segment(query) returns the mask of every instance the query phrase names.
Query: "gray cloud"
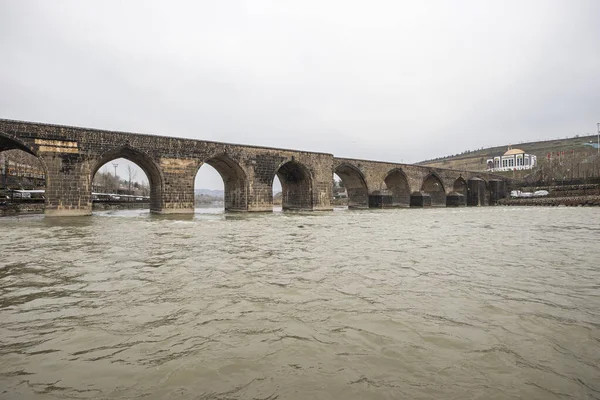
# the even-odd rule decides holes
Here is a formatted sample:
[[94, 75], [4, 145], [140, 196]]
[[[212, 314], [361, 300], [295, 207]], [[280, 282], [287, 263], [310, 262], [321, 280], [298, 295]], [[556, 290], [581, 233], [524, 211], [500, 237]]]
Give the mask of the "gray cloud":
[[392, 1], [245, 1], [212, 2], [104, 1], [99, 2], [0, 1], [0, 117], [327, 152], [341, 156], [411, 162], [481, 147], [593, 132], [600, 119], [600, 22], [600, 3], [596, 1], [432, 1], [424, 2]]

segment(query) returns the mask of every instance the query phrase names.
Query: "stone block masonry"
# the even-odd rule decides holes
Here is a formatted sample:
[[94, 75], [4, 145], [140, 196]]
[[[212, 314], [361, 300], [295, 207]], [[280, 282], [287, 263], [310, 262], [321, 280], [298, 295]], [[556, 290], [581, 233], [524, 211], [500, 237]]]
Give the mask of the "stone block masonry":
[[490, 194], [492, 189], [498, 194], [505, 185], [504, 179], [495, 175], [372, 161], [335, 158], [332, 154], [224, 143], [142, 134], [111, 131], [0, 119], [0, 150], [21, 149], [38, 157], [46, 173], [46, 198], [45, 213], [49, 216], [88, 215], [92, 212], [91, 185], [94, 175], [102, 165], [116, 158], [126, 158], [139, 165], [148, 177], [151, 189], [150, 210], [155, 213], [194, 213], [194, 179], [199, 168], [205, 163], [214, 167], [223, 178], [225, 190], [225, 209], [229, 211], [272, 211], [273, 205], [272, 185], [275, 175], [282, 182], [283, 210], [332, 210], [333, 172], [339, 174], [348, 190], [350, 207], [408, 207], [415, 193], [425, 193], [431, 200], [432, 206], [446, 206], [446, 198], [458, 180], [479, 179], [483, 184], [467, 185], [472, 197], [482, 199], [477, 205], [483, 205], [495, 196]]

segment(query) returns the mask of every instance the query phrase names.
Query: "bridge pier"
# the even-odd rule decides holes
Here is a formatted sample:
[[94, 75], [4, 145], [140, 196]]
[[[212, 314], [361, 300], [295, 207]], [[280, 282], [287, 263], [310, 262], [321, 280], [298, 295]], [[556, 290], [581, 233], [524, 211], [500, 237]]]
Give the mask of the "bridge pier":
[[461, 193], [455, 192], [450, 192], [446, 197], [446, 206], [449, 207], [462, 207], [466, 206], [466, 200], [465, 196]]
[[92, 215], [91, 183], [89, 163], [84, 160], [82, 156], [76, 153], [59, 154], [51, 149], [45, 149], [46, 151], [40, 151], [38, 155], [46, 169], [45, 210], [45, 215], [51, 217], [76, 216]]
[[446, 199], [446, 206], [455, 207], [460, 207], [467, 206], [467, 199], [468, 189], [467, 184], [465, 180], [462, 176], [460, 176], [452, 182], [449, 181], [447, 185], [448, 188], [452, 188], [451, 192], [447, 194]]
[[368, 209], [370, 202], [370, 197], [366, 188], [350, 188], [346, 187], [348, 199], [348, 209]]
[[245, 180], [235, 180], [226, 180], [224, 183], [224, 195], [225, 211], [235, 211], [242, 212], [248, 210], [247, 187]]
[[491, 180], [488, 182], [489, 188], [489, 205], [496, 205], [498, 200], [506, 197], [507, 195], [506, 182], [499, 180]]
[[467, 181], [467, 206], [482, 206], [486, 205], [486, 182], [482, 179], [476, 177]]
[[189, 214], [194, 213], [195, 205], [194, 184], [195, 174], [197, 169], [198, 161], [192, 158], [161, 157], [158, 161], [158, 165], [155, 169], [154, 164], [149, 167], [144, 168], [150, 182], [151, 197], [150, 212], [157, 214]]
[[410, 207], [416, 208], [420, 208], [431, 207], [432, 205], [432, 201], [431, 197], [428, 193], [420, 192], [415, 192], [411, 194], [410, 199]]
[[368, 204], [369, 208], [390, 208], [392, 204], [392, 196], [388, 194], [383, 194], [378, 191], [369, 195], [368, 198], [369, 203]]
[[273, 200], [272, 185], [258, 179], [254, 179], [249, 182], [249, 185], [247, 197], [247, 212], [273, 212]]

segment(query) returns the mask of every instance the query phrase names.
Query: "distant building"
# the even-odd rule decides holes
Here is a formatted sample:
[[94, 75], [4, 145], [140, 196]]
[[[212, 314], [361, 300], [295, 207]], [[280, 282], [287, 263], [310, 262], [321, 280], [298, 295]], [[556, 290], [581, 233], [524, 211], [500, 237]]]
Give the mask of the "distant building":
[[508, 150], [502, 155], [487, 160], [487, 170], [492, 172], [499, 171], [526, 170], [531, 169], [537, 166], [537, 157], [534, 155], [525, 153], [525, 151], [518, 149], [512, 149], [510, 144]]

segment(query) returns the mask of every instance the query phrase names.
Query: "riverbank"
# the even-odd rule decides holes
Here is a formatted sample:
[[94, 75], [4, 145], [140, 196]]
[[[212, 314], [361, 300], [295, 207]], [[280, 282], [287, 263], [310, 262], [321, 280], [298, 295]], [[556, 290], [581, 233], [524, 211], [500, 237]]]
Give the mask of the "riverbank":
[[[498, 200], [498, 206], [596, 206], [600, 206], [600, 195], [567, 195], [569, 196], [551, 197], [523, 198], [507, 198]], [[39, 214], [43, 214], [45, 205], [38, 203], [22, 203], [18, 204], [0, 205], [0, 217], [20, 215]], [[93, 203], [93, 211], [125, 210], [134, 209], [149, 209], [149, 203], [123, 203], [119, 204], [97, 203]], [[335, 201], [334, 206], [346, 206], [348, 202], [340, 201]], [[573, 191], [563, 191], [563, 193], [568, 193]]]
[[589, 195], [585, 196], [576, 196], [554, 197], [528, 198], [508, 198], [499, 200], [497, 205], [512, 206], [600, 206], [600, 195]]
[[21, 215], [36, 214], [40, 214], [44, 213], [45, 204], [41, 203], [17, 203], [13, 204], [0, 205], [0, 217], [7, 216]]
[[560, 185], [524, 186], [513, 185], [512, 190], [518, 190], [522, 192], [529, 192], [534, 193], [537, 191], [547, 191], [549, 195], [544, 197], [508, 198], [502, 199], [498, 201], [498, 205], [531, 206], [600, 206], [600, 184], [580, 184], [578, 185]]

